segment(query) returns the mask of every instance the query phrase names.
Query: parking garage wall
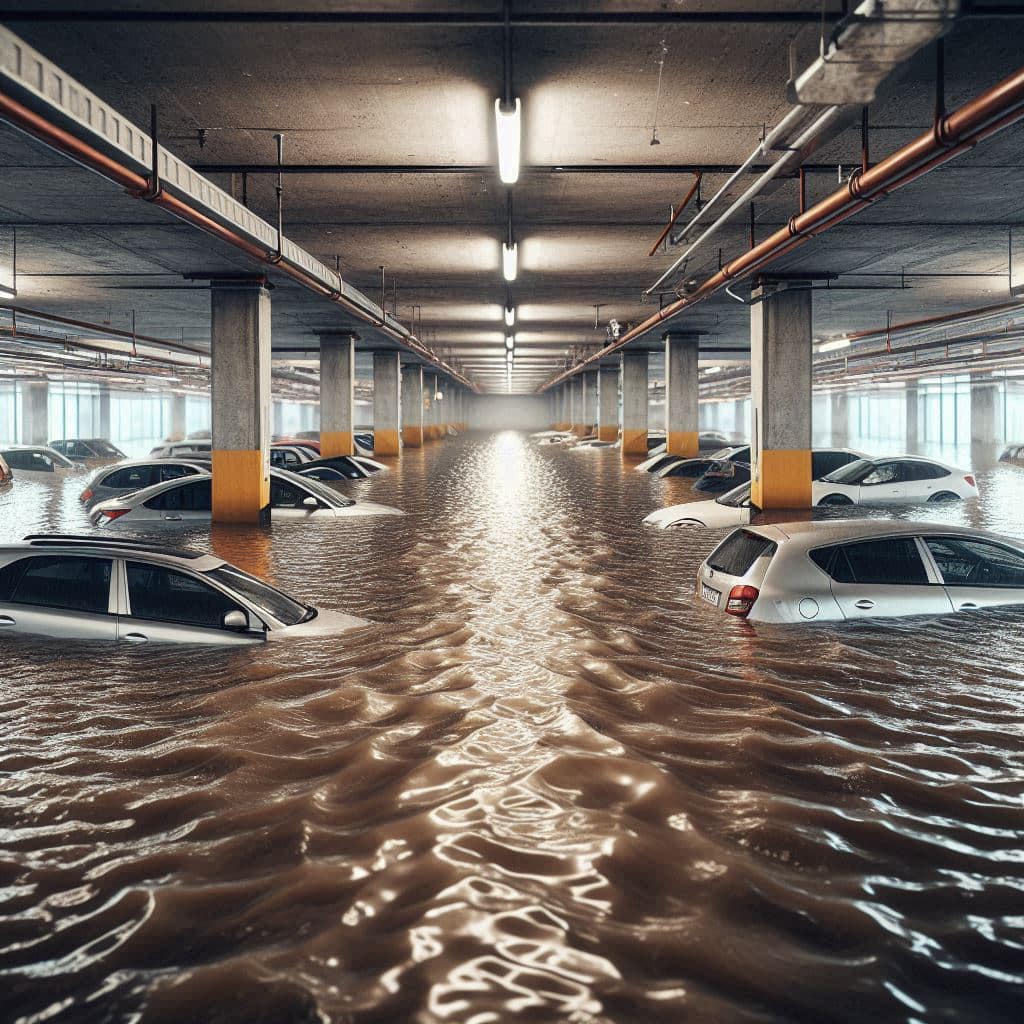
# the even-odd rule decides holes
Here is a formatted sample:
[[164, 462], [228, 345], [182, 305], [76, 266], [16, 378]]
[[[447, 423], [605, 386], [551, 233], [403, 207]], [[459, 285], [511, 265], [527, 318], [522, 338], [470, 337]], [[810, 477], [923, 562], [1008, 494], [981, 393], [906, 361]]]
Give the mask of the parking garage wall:
[[469, 425], [471, 429], [488, 430], [514, 429], [531, 430], [542, 430], [550, 426], [550, 404], [547, 396], [518, 396], [485, 394], [473, 398], [469, 404]]

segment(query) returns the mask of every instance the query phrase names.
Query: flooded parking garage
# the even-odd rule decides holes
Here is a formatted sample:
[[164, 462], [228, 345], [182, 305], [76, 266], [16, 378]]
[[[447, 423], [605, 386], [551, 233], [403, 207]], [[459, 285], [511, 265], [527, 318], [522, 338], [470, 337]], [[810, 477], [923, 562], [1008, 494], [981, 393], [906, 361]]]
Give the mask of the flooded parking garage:
[[350, 1023], [1018, 1022], [1024, 1002], [1024, 687], [1024, 243], [1020, 175], [1024, 120], [1024, 5], [986, 0], [452, 0], [279, 0], [21, 1], [0, 11], [0, 1022], [13, 1024]]
[[[471, 435], [406, 456], [393, 474], [351, 486], [409, 511], [407, 525], [184, 529], [174, 541], [208, 548], [298, 596], [372, 620], [345, 639], [222, 649], [85, 645], [7, 636], [2, 649], [4, 1002], [8, 1019], [235, 1020], [1013, 1020], [1019, 1007], [1022, 807], [1020, 612], [801, 628], [753, 626], [700, 607], [692, 594], [695, 569], [715, 541], [683, 532], [637, 530], [646, 511], [691, 485], [624, 474], [619, 454], [538, 448], [516, 432]], [[11, 493], [0, 499], [5, 531], [81, 528], [75, 496], [55, 491], [26, 506]], [[931, 513], [934, 519], [1020, 530], [1019, 510], [987, 502]], [[980, 475], [987, 494], [1021, 483], [1005, 464]]]

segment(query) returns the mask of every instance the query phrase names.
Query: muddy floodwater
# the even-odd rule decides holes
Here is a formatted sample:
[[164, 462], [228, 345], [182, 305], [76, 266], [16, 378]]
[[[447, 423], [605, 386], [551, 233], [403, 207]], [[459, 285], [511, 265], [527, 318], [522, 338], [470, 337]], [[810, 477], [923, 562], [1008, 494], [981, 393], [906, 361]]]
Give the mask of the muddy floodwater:
[[[615, 450], [579, 452], [537, 447], [511, 432], [467, 436], [406, 454], [396, 471], [343, 489], [406, 509], [408, 517], [243, 528], [165, 529], [150, 535], [211, 550], [316, 605], [364, 616], [373, 624], [347, 637], [224, 649], [70, 643], [0, 637], [0, 1020], [26, 1022], [535, 1022], [1016, 1021], [1024, 1017], [1024, 612], [1003, 610], [947, 618], [790, 627], [751, 626], [693, 602], [694, 570], [722, 534], [648, 530], [639, 521], [651, 509], [686, 498], [691, 482], [632, 473]], [[0, 542], [46, 527], [84, 531], [78, 480], [56, 487], [19, 481], [0, 500]], [[1024, 469], [977, 467], [982, 500], [927, 510], [928, 518], [1024, 533]]]

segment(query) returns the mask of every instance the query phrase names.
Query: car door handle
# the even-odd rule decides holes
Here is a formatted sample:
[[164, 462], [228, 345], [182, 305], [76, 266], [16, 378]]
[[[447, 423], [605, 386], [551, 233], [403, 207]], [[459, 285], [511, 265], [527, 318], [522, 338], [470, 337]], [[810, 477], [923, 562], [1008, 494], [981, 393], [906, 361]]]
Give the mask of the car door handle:
[[855, 607], [859, 609], [866, 610], [873, 608], [876, 604], [872, 601], [867, 599], [862, 599], [855, 602]]
[[9, 616], [5, 615], [0, 615], [0, 626], [6, 626], [15, 625], [15, 619]]
[[131, 632], [124, 635], [123, 639], [129, 642], [136, 643], [143, 643], [148, 641], [148, 636], [137, 632]]
[[183, 516], [175, 514], [170, 515], [164, 515], [165, 520], [170, 521], [181, 521]]

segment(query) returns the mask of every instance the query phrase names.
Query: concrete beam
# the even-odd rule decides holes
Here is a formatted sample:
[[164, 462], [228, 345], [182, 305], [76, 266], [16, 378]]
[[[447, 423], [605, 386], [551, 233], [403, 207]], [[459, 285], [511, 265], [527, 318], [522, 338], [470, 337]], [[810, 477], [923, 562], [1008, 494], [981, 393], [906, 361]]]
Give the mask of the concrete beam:
[[374, 384], [373, 407], [374, 433], [374, 455], [398, 457], [401, 453], [400, 432], [400, 396], [401, 384], [400, 353], [396, 351], [378, 351], [373, 353], [373, 374]]
[[402, 372], [401, 397], [401, 424], [403, 445], [407, 448], [418, 448], [423, 446], [424, 424], [424, 401], [423, 386], [424, 376], [421, 364], [403, 367]]
[[620, 356], [620, 378], [622, 397], [622, 438], [621, 449], [622, 455], [647, 455], [648, 411], [648, 354], [646, 350], [624, 349]]
[[214, 521], [270, 524], [270, 481], [269, 468], [271, 355], [271, 297], [261, 282], [254, 282], [213, 283], [211, 289], [211, 416], [212, 438], [212, 516]]
[[699, 334], [683, 332], [668, 332], [664, 334], [665, 350], [665, 420], [667, 452], [687, 458], [697, 457], [699, 450], [699, 410], [698, 365]]
[[613, 442], [618, 441], [619, 427], [618, 370], [612, 366], [600, 366], [598, 373], [598, 437], [600, 441]]
[[751, 502], [761, 509], [786, 508], [807, 508], [811, 506], [812, 389], [812, 294], [808, 289], [790, 288], [771, 290], [756, 288], [752, 294], [755, 304], [751, 306], [751, 381], [753, 414]]
[[356, 358], [355, 347], [356, 335], [350, 332], [320, 334], [320, 437], [322, 458], [354, 454], [356, 447], [354, 438], [355, 418], [354, 395]]

